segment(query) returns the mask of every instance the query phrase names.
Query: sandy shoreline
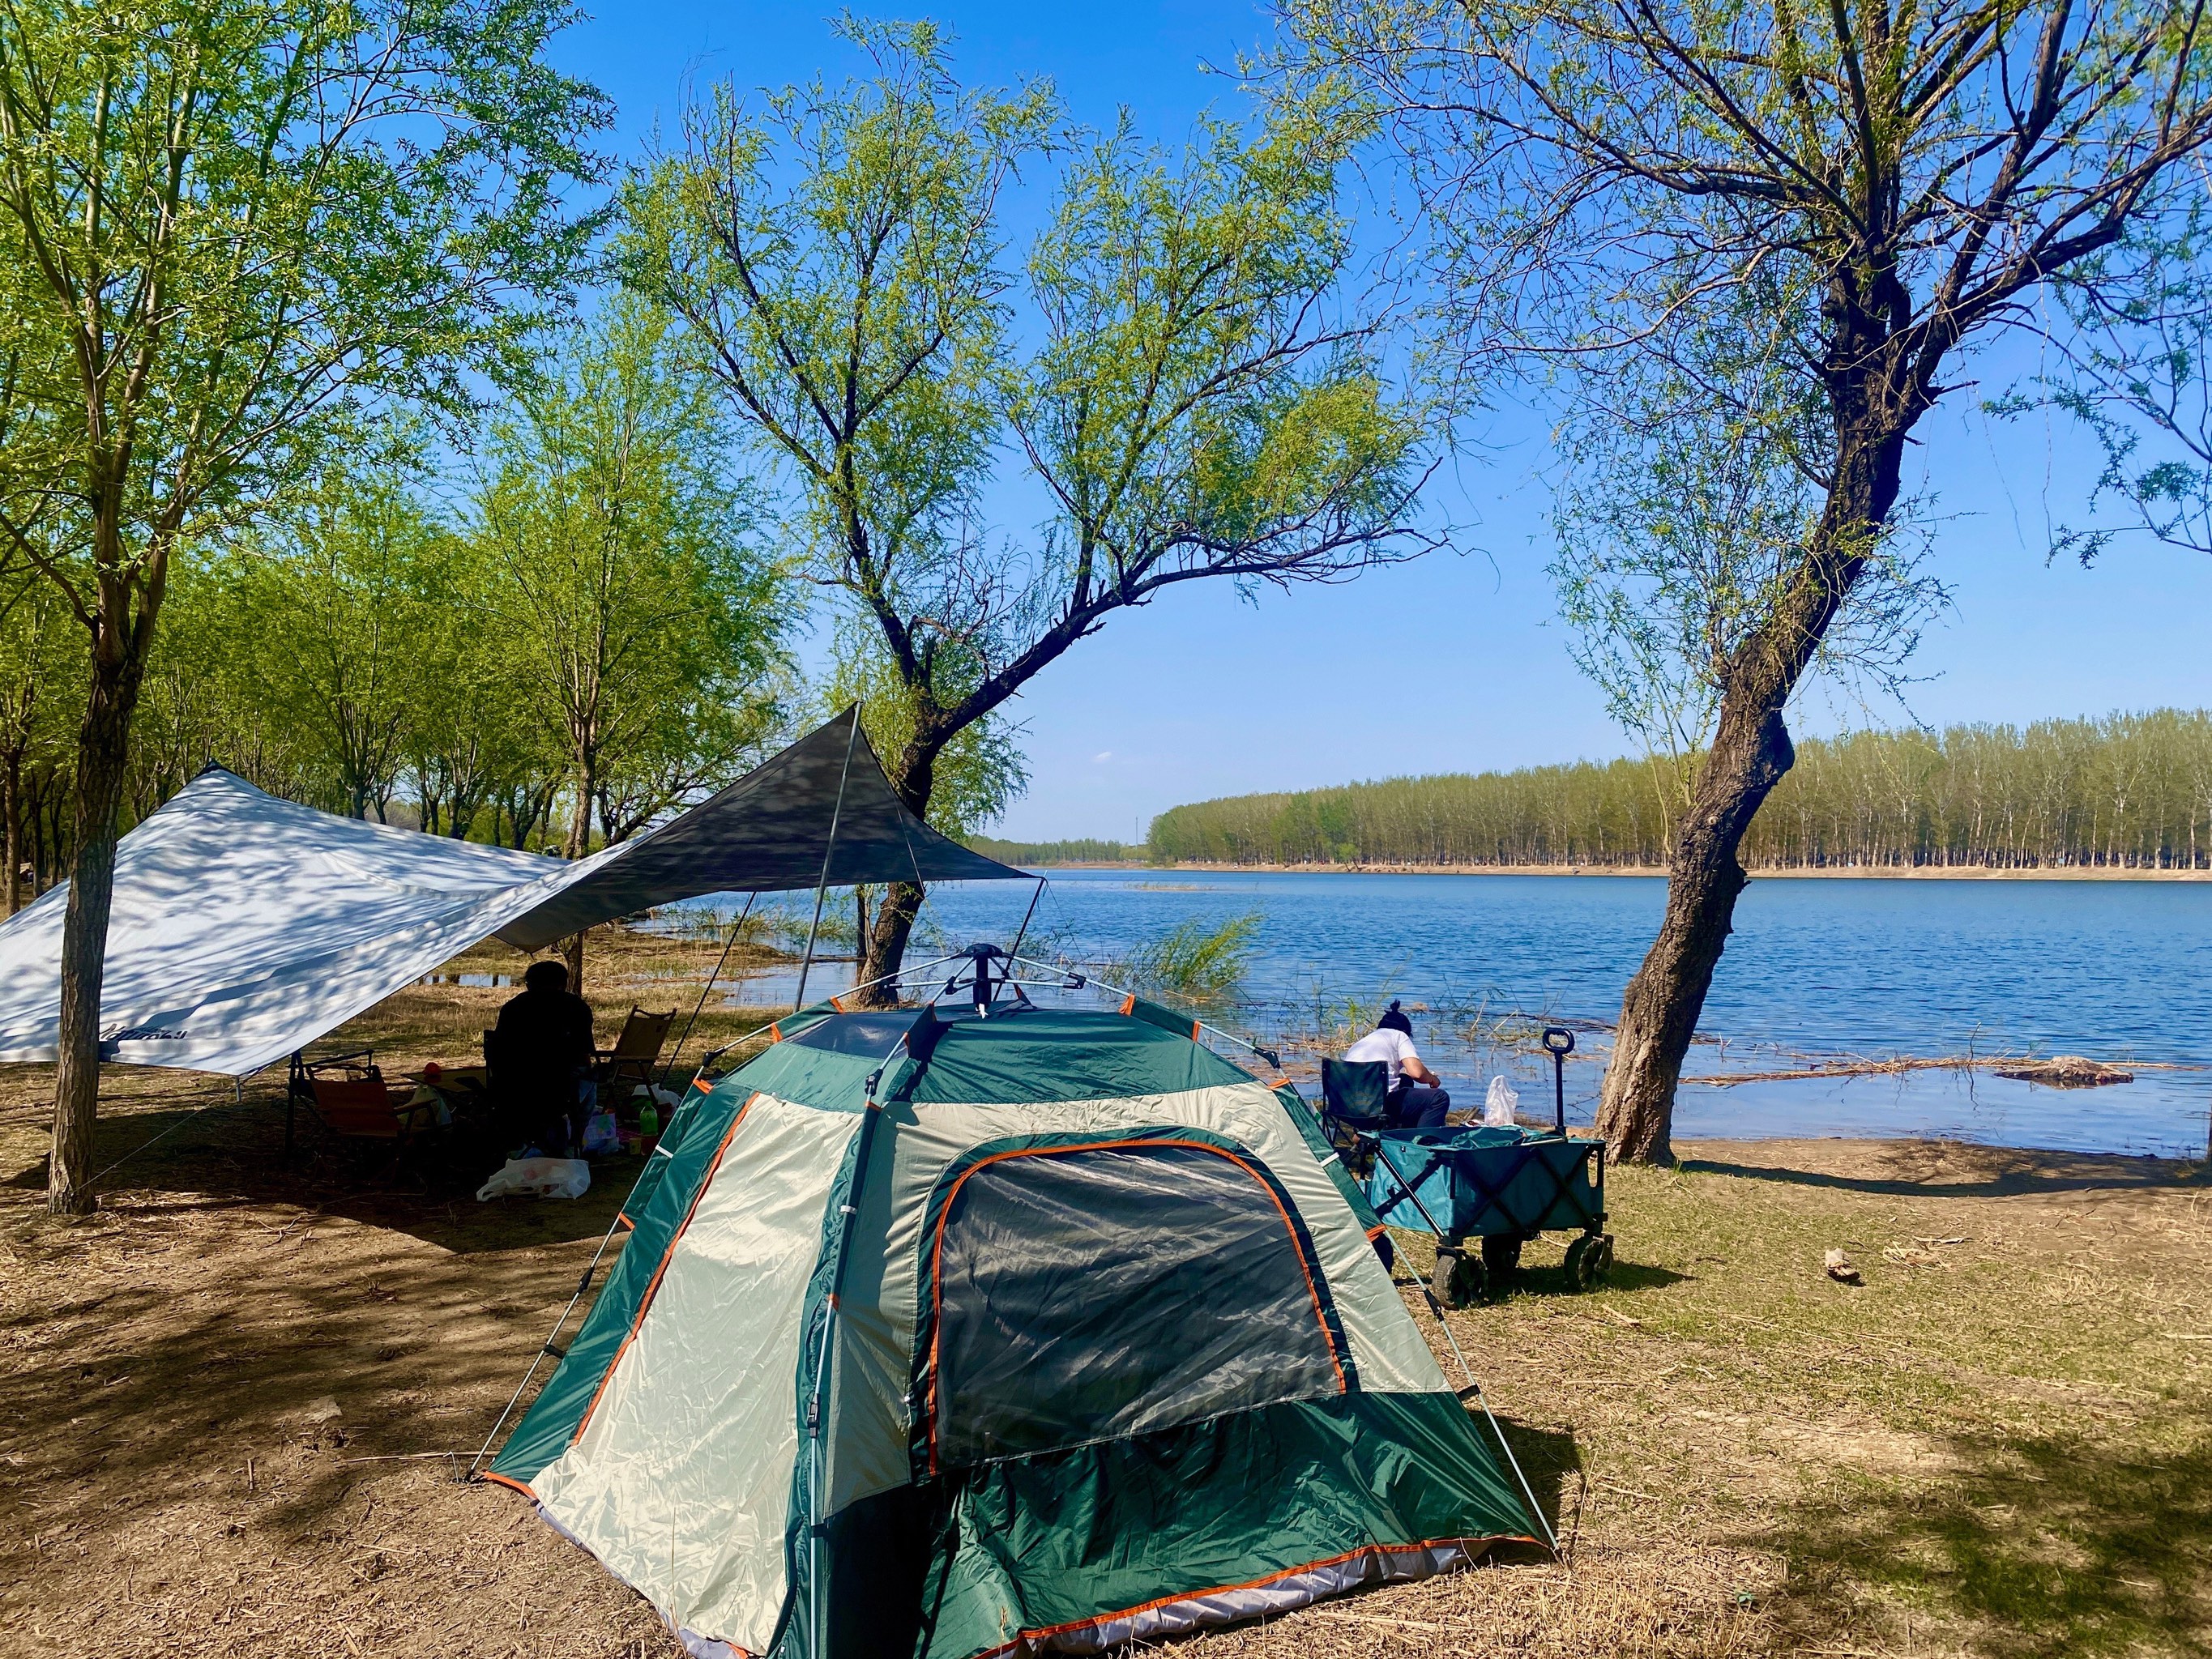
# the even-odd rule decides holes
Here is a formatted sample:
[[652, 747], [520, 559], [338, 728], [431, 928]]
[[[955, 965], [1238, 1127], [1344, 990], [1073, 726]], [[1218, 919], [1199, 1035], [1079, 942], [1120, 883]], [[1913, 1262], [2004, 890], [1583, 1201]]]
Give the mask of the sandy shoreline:
[[[1078, 862], [1029, 866], [1037, 871], [1098, 870], [1132, 873], [1251, 873], [1666, 878], [1662, 866], [1571, 865], [1274, 865], [1182, 862], [1172, 865]], [[2167, 869], [2112, 866], [2010, 868], [1960, 866], [1799, 866], [1751, 869], [1751, 878], [2066, 881], [2212, 882], [2212, 870]]]

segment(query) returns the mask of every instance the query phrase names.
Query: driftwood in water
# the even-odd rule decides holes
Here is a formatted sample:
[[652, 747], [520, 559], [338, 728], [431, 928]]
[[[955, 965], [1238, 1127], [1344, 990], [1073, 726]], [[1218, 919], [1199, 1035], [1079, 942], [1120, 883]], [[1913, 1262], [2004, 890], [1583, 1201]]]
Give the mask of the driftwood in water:
[[[1682, 1084], [1708, 1086], [1730, 1086], [1741, 1084], [1892, 1074], [1930, 1069], [1990, 1070], [1999, 1077], [2062, 1087], [2087, 1087], [2132, 1082], [2134, 1073], [2080, 1056], [2064, 1055], [2039, 1060], [2026, 1056], [1963, 1056], [1901, 1057], [1881, 1060], [1850, 1058], [1788, 1070], [1683, 1078]], [[2173, 1064], [2155, 1064], [2137, 1069], [2176, 1070], [2199, 1068]]]
[[2133, 1082], [2133, 1073], [2077, 1055], [2061, 1055], [1996, 1071], [1998, 1077], [2058, 1087], [2092, 1087]]

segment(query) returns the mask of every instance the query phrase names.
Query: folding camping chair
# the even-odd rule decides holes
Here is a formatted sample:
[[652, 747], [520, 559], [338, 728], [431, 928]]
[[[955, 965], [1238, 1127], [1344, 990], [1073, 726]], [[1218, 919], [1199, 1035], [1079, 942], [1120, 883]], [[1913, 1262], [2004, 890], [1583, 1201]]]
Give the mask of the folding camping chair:
[[410, 1101], [413, 1090], [387, 1086], [370, 1050], [365, 1049], [309, 1060], [298, 1052], [293, 1055], [289, 1079], [285, 1158], [291, 1156], [296, 1109], [304, 1104], [326, 1135], [338, 1140], [391, 1146], [395, 1164], [439, 1127], [436, 1105]]
[[1380, 1060], [1350, 1061], [1325, 1058], [1322, 1063], [1323, 1101], [1322, 1116], [1322, 1127], [1349, 1170], [1363, 1177], [1373, 1155], [1368, 1139], [1389, 1127], [1389, 1065]]
[[[647, 1012], [633, 1006], [613, 1048], [596, 1052], [596, 1078], [604, 1089], [609, 1090], [620, 1082], [629, 1081], [652, 1087], [660, 1051], [678, 1011], [673, 1008], [663, 1013]], [[602, 1108], [613, 1105], [611, 1097], [602, 1098]]]

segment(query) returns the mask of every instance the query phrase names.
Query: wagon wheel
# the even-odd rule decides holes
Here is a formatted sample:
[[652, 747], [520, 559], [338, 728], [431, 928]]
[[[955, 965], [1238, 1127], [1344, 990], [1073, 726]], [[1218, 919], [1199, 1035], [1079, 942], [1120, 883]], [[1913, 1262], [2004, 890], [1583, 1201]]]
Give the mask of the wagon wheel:
[[1492, 1280], [1500, 1280], [1518, 1269], [1523, 1241], [1515, 1235], [1491, 1235], [1482, 1237], [1480, 1254], [1483, 1265]]
[[1447, 1249], [1439, 1250], [1431, 1286], [1437, 1299], [1447, 1307], [1462, 1308], [1480, 1301], [1486, 1291], [1488, 1277], [1481, 1260]]
[[1567, 1249], [1565, 1268], [1571, 1287], [1578, 1291], [1592, 1290], [1605, 1280], [1614, 1261], [1613, 1242], [1608, 1235], [1587, 1234], [1573, 1241]]
[[1566, 1249], [1562, 1268], [1570, 1291], [1579, 1291], [1589, 1289], [1595, 1281], [1590, 1268], [1591, 1253], [1597, 1242], [1594, 1236], [1583, 1235], [1571, 1241]]

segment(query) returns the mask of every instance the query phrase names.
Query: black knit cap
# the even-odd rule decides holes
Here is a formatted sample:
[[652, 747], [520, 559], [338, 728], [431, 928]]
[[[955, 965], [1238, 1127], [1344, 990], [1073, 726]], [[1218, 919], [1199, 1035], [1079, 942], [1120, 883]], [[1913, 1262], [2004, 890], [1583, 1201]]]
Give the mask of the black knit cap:
[[1393, 999], [1387, 1011], [1376, 1021], [1376, 1030], [1393, 1030], [1410, 1036], [1413, 1030], [1409, 1018], [1401, 1011], [1399, 1000]]

